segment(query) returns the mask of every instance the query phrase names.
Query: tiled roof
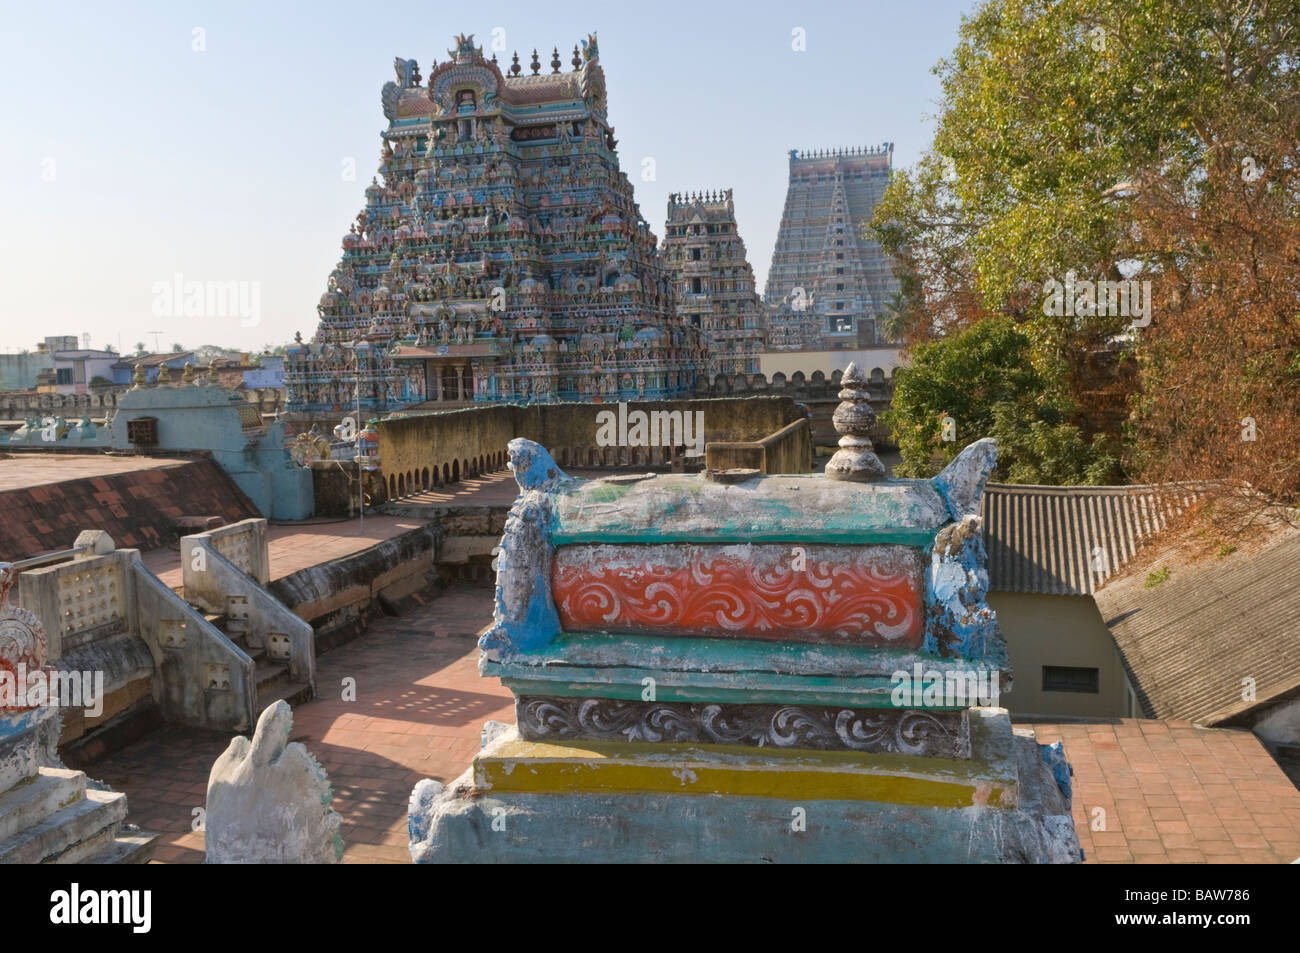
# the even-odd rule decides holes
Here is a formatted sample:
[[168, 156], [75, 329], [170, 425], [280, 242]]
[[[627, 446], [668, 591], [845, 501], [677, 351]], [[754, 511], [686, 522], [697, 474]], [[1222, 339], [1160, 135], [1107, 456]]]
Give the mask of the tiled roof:
[[1087, 595], [1122, 570], [1141, 546], [1164, 527], [1170, 514], [1179, 512], [1194, 495], [1190, 490], [1164, 486], [1071, 487], [989, 484], [981, 498], [991, 587], [995, 591]]
[[180, 466], [138, 470], [13, 489], [0, 493], [0, 506], [6, 517], [0, 524], [0, 559], [12, 561], [69, 547], [82, 530], [101, 529], [108, 533], [118, 547], [148, 550], [172, 543], [177, 537], [175, 522], [180, 516], [215, 515], [229, 522], [260, 515], [254, 506], [221, 467], [209, 458], [185, 462]]
[[193, 362], [195, 354], [191, 351], [172, 352], [142, 355], [138, 356], [134, 355], [123, 357], [116, 366], [123, 367], [133, 367], [138, 364], [142, 364], [146, 366], [157, 366], [180, 359]]
[[[1184, 719], [1202, 724], [1216, 724], [1300, 690], [1300, 532], [1288, 529], [1275, 534], [1263, 545], [1189, 563], [1171, 548], [1166, 559], [1154, 563], [1170, 570], [1168, 579], [1148, 588], [1142, 571], [1105, 586], [1093, 596], [1111, 633], [1146, 714], [1151, 717]], [[1253, 686], [1253, 697], [1243, 698]]]

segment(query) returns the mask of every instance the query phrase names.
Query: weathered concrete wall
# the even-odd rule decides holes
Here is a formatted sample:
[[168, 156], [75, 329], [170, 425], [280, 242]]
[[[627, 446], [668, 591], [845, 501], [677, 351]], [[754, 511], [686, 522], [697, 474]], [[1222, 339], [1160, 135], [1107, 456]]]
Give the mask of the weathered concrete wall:
[[313, 511], [311, 473], [293, 464], [285, 447], [284, 423], [277, 421], [263, 425], [258, 414], [253, 413], [254, 425], [250, 426], [240, 412], [243, 402], [232, 392], [219, 387], [189, 385], [172, 387], [133, 388], [121, 396], [111, 425], [112, 447], [123, 451], [133, 448], [128, 439], [128, 423], [140, 417], [156, 417], [158, 449], [170, 451], [205, 450], [212, 456], [257, 507], [261, 516], [289, 520], [309, 518]]
[[[598, 413], [617, 409], [617, 404], [563, 403], [531, 406], [497, 405], [385, 419], [377, 423], [381, 464], [391, 497], [403, 496], [413, 488], [439, 485], [505, 466], [507, 445], [514, 437], [523, 437], [545, 446], [562, 467], [668, 462], [667, 448], [625, 447], [597, 447]], [[627, 405], [630, 410], [702, 412], [706, 441], [744, 441], [760, 439], [806, 416], [803, 409], [790, 397], [737, 398], [632, 402]]]
[[[1126, 676], [1112, 637], [1091, 597], [1051, 595], [990, 591], [987, 601], [997, 614], [1011, 661], [1018, 675], [1013, 691], [1003, 697], [1003, 704], [1016, 715], [1037, 714], [1082, 717], [1124, 717], [1130, 714], [1127, 710]], [[1043, 691], [1043, 666], [1097, 668], [1099, 673], [1099, 693]]]
[[[310, 467], [313, 480], [316, 516], [349, 518], [357, 515], [360, 495], [357, 480], [358, 465], [355, 460], [324, 460], [313, 462]], [[388, 498], [386, 482], [380, 470], [362, 470], [365, 496], [367, 506], [376, 506], [386, 502]]]
[[268, 584], [268, 592], [314, 627], [317, 653], [323, 652], [359, 634], [369, 617], [380, 611], [398, 612], [408, 600], [415, 599], [435, 585], [440, 531], [436, 525], [427, 525], [384, 541], [357, 553], [304, 569]]
[[739, 468], [756, 469], [765, 474], [809, 473], [812, 468], [812, 435], [809, 423], [806, 419], [793, 422], [759, 440], [743, 442], [719, 442], [706, 444], [706, 468], [718, 470]]

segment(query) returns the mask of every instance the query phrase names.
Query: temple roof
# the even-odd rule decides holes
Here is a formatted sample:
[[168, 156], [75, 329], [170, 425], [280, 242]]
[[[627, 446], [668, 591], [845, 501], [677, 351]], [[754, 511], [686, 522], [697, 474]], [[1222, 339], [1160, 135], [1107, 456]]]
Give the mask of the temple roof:
[[[1108, 584], [1094, 596], [1147, 717], [1184, 719], [1200, 724], [1215, 725], [1300, 691], [1300, 531], [1288, 528], [1275, 533], [1261, 544], [1193, 562], [1174, 545], [1154, 550], [1142, 563], [1172, 568], [1166, 580], [1150, 587], [1142, 570]], [[1244, 678], [1252, 679], [1253, 696], [1243, 700]]]
[[[1089, 595], [1131, 561], [1140, 547], [1162, 529], [1169, 515], [1179, 510], [1187, 491], [1150, 486], [1078, 486], [1074, 487], [988, 484], [982, 502], [991, 586], [994, 590], [1059, 595]], [[1098, 561], [1098, 548], [1105, 560]]]

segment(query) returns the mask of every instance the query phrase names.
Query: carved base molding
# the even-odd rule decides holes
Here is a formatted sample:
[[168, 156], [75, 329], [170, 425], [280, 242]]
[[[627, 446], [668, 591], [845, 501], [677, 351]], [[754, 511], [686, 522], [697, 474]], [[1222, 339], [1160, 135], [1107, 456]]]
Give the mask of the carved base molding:
[[632, 742], [689, 742], [793, 749], [838, 750], [958, 758], [970, 757], [969, 728], [965, 711], [927, 711], [915, 709], [859, 709], [769, 704], [704, 704], [627, 701], [614, 699], [541, 696], [520, 696], [515, 700], [519, 736], [532, 741], [590, 740]]

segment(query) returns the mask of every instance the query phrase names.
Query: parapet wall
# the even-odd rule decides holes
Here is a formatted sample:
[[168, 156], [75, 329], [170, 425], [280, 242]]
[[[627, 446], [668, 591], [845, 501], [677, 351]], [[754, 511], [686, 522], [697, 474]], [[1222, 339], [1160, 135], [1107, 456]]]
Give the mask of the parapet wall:
[[[526, 406], [496, 405], [391, 418], [377, 422], [381, 466], [392, 497], [402, 496], [416, 488], [441, 485], [504, 466], [508, 441], [520, 436], [545, 446], [561, 466], [577, 467], [668, 462], [672, 448], [598, 446], [599, 414], [603, 411], [618, 411], [618, 404], [563, 403]], [[789, 397], [760, 397], [629, 402], [627, 411], [701, 413], [706, 441], [758, 441], [805, 417], [805, 409]]]

